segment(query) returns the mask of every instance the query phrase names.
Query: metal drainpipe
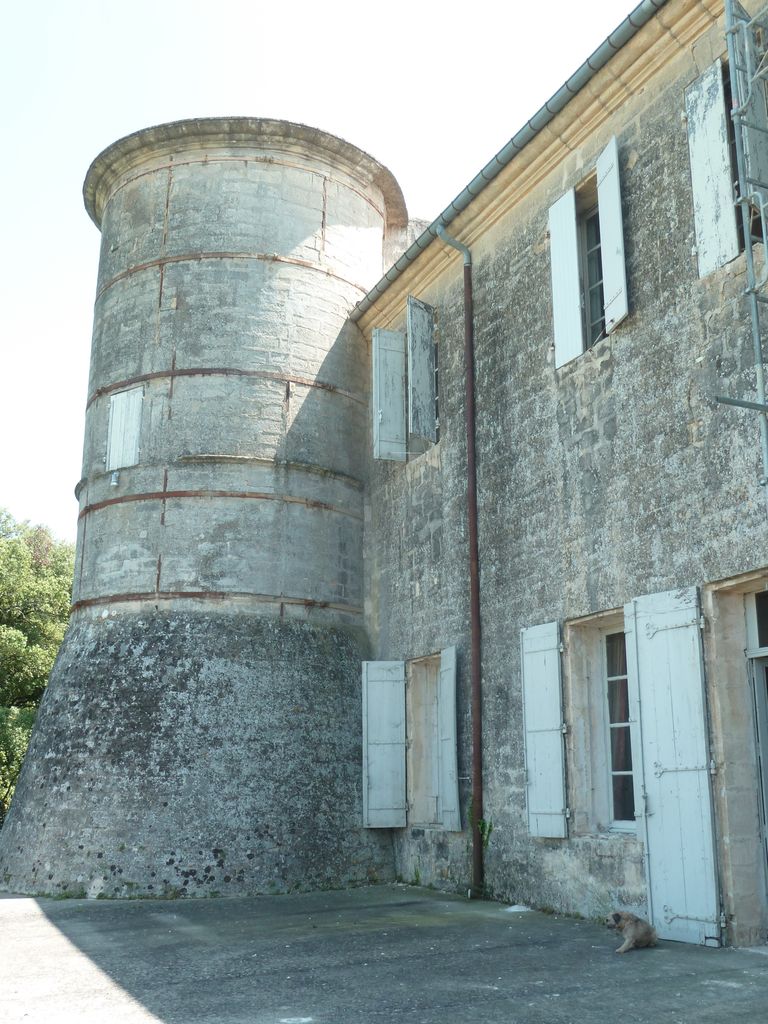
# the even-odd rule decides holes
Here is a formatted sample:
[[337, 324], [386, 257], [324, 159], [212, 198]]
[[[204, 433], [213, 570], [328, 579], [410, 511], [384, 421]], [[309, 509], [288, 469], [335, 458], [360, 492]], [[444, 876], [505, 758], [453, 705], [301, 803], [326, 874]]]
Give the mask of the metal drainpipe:
[[450, 236], [441, 225], [436, 228], [439, 239], [462, 253], [464, 268], [464, 342], [467, 463], [467, 507], [470, 583], [470, 664], [471, 686], [472, 760], [472, 894], [476, 899], [484, 894], [483, 845], [480, 823], [483, 819], [482, 721], [480, 596], [479, 577], [478, 518], [475, 431], [475, 387], [472, 277], [472, 260], [469, 248]]

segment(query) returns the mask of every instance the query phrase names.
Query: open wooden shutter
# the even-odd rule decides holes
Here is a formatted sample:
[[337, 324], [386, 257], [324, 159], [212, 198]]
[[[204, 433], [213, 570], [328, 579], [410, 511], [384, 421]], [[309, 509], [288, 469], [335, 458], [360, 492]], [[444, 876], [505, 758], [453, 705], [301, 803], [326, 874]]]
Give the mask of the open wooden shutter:
[[405, 726], [405, 666], [403, 662], [363, 662], [362, 685], [363, 732], [363, 825], [372, 828], [404, 827], [406, 823]]
[[456, 646], [442, 650], [440, 664], [437, 707], [438, 715], [438, 818], [444, 828], [451, 831], [461, 831], [461, 820], [459, 804], [457, 757], [456, 690]]
[[597, 161], [597, 184], [604, 299], [605, 331], [609, 334], [629, 313], [626, 278], [620, 181], [617, 140], [614, 136]]
[[660, 938], [704, 944], [720, 944], [719, 900], [715, 861], [715, 847], [699, 607], [696, 587], [639, 597], [624, 607], [629, 682], [639, 690], [643, 793], [637, 803], [644, 815], [649, 913]]
[[721, 61], [717, 60], [708, 70], [688, 87], [685, 96], [694, 217], [699, 277], [703, 277], [736, 257], [739, 251], [733, 184], [735, 173], [731, 166], [724, 88]]
[[113, 395], [110, 399], [106, 465], [107, 472], [134, 465], [138, 462], [143, 388], [139, 387]]
[[372, 351], [373, 373], [372, 391], [373, 415], [373, 458], [402, 461], [406, 460], [406, 432], [405, 379], [406, 371], [405, 336], [403, 332], [374, 329]]
[[434, 326], [434, 308], [409, 295], [407, 302], [408, 372], [408, 420], [410, 433], [433, 443], [437, 440]]
[[557, 621], [521, 630], [521, 640], [528, 822], [530, 835], [563, 838], [567, 834], [565, 772], [560, 660], [559, 627]]
[[549, 210], [549, 227], [555, 352], [555, 366], [560, 367], [583, 352], [583, 337], [579, 267], [579, 247], [575, 200], [575, 193], [572, 188], [560, 198]]

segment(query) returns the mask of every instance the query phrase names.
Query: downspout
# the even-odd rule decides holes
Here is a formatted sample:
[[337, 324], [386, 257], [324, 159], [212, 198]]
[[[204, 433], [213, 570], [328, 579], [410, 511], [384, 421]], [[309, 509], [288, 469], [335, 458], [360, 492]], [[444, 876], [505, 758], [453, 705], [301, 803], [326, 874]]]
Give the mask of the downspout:
[[482, 711], [481, 668], [481, 639], [477, 486], [475, 430], [475, 388], [472, 265], [470, 249], [446, 233], [443, 226], [438, 224], [437, 235], [443, 242], [459, 251], [463, 257], [464, 308], [465, 419], [467, 455], [467, 510], [469, 557], [470, 601], [470, 659], [472, 750], [472, 812], [470, 825], [472, 830], [472, 895], [476, 898], [482, 897], [484, 889], [483, 838], [481, 827], [483, 819]]

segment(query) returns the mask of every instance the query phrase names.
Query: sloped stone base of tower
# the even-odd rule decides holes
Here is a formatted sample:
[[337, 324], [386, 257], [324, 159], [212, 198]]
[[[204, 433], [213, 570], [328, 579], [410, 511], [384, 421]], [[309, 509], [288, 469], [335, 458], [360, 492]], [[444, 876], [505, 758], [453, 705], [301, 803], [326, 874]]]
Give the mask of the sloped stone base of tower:
[[150, 616], [118, 615], [97, 621], [81, 617], [73, 620], [52, 675], [9, 815], [0, 833], [0, 885], [11, 891], [36, 894], [66, 893], [113, 897], [263, 893], [340, 886], [393, 877], [390, 834], [361, 828], [360, 671], [364, 640], [356, 631], [239, 615], [157, 613]]

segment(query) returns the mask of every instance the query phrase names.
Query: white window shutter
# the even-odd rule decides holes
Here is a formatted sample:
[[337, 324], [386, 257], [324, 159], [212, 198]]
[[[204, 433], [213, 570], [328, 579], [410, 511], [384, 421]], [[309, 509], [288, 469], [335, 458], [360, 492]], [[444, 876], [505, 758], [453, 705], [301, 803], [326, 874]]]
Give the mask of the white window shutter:
[[716, 870], [709, 750], [698, 595], [695, 587], [640, 597], [624, 607], [629, 682], [640, 694], [640, 753], [633, 748], [633, 770], [642, 756], [640, 783], [635, 771], [636, 811], [644, 826], [649, 910], [652, 922], [661, 938], [704, 944], [719, 944], [719, 899]]
[[461, 831], [461, 820], [459, 802], [457, 756], [456, 687], [456, 646], [441, 651], [438, 692], [438, 819], [444, 828], [451, 831]]
[[374, 828], [404, 827], [406, 823], [405, 726], [405, 666], [403, 662], [364, 662], [362, 677], [363, 741], [363, 826]]
[[735, 173], [731, 166], [721, 61], [717, 60], [707, 71], [688, 87], [685, 96], [697, 256], [699, 277], [704, 277], [736, 257], [739, 251], [733, 184]]
[[143, 388], [139, 387], [123, 392], [117, 393], [110, 398], [106, 469], [110, 471], [134, 465], [138, 462], [142, 404], [143, 400]]
[[605, 331], [610, 334], [629, 312], [626, 277], [620, 178], [617, 141], [614, 136], [598, 158], [596, 167], [604, 298]]
[[374, 329], [372, 351], [373, 373], [373, 438], [374, 458], [379, 459], [404, 461], [406, 457], [406, 423], [405, 390], [406, 361], [405, 350], [405, 333], [381, 329]]
[[408, 374], [408, 420], [410, 433], [433, 443], [437, 440], [434, 326], [434, 308], [410, 295], [407, 302]]
[[567, 834], [564, 746], [561, 686], [559, 629], [557, 621], [521, 630], [521, 641], [528, 822], [530, 835], [563, 838]]
[[575, 200], [575, 193], [572, 188], [560, 198], [549, 210], [550, 249], [555, 353], [555, 366], [560, 367], [583, 352], [583, 338], [579, 260], [579, 247]]
[[744, 152], [747, 177], [751, 190], [762, 192], [764, 202], [768, 200], [768, 109], [764, 79], [760, 77], [753, 81], [753, 77], [761, 64], [762, 53], [757, 44], [756, 33], [760, 33], [764, 46], [768, 36], [768, 20], [765, 15], [748, 25], [752, 18], [739, 3], [734, 3], [734, 12], [737, 24], [742, 23], [734, 38], [736, 57], [736, 67], [729, 68], [731, 76], [732, 92], [738, 106], [746, 105], [744, 116]]

